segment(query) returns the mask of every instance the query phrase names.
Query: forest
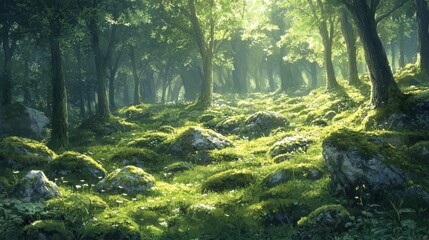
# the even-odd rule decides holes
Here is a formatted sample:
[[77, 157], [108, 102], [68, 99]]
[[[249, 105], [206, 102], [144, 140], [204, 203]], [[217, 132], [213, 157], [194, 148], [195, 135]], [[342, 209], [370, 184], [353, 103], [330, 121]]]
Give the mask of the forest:
[[59, 240], [221, 239], [374, 240], [429, 240], [429, 8], [426, 0], [0, 0], [0, 239]]

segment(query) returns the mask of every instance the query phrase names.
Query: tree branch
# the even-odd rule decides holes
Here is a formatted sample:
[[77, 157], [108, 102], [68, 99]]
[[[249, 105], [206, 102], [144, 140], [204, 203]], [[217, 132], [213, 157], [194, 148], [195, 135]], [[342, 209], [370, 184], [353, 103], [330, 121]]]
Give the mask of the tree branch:
[[385, 12], [387, 13], [382, 14], [376, 18], [376, 22], [377, 24], [387, 17], [400, 8], [408, 2], [410, 0], [404, 0], [400, 2], [389, 11]]

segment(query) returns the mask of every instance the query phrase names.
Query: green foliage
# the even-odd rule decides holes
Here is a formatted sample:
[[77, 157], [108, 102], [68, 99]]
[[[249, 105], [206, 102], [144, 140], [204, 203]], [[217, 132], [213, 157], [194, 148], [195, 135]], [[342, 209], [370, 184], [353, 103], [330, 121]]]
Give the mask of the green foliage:
[[[110, 158], [111, 162], [120, 165], [118, 166], [123, 166], [132, 165], [140, 167], [153, 167], [158, 165], [162, 165], [164, 158], [159, 155], [151, 150], [142, 148], [143, 149], [135, 148], [122, 148], [115, 154]], [[139, 139], [135, 140], [139, 142]]]
[[44, 239], [61, 240], [63, 239], [68, 240], [72, 239], [71, 233], [67, 230], [65, 224], [62, 222], [54, 220], [38, 220], [24, 227], [23, 232], [24, 239]]

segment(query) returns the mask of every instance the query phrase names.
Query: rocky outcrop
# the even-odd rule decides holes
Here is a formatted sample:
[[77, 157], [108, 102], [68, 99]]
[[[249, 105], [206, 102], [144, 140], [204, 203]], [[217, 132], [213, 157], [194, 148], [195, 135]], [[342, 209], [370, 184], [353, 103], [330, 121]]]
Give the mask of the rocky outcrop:
[[97, 190], [102, 192], [113, 193], [126, 193], [132, 195], [140, 194], [144, 194], [147, 190], [153, 187], [155, 183], [155, 178], [151, 175], [147, 173], [142, 169], [134, 166], [127, 166], [123, 168], [115, 170], [115, 171], [109, 174], [104, 178], [97, 184]]
[[16, 103], [5, 106], [0, 106], [0, 137], [9, 136], [17, 136], [36, 139], [36, 140], [40, 140], [49, 137], [49, 132], [47, 127], [49, 123], [49, 119], [41, 112], [31, 108], [25, 106], [19, 103]]
[[20, 199], [25, 202], [30, 202], [43, 201], [51, 199], [56, 197], [61, 196], [61, 194], [56, 184], [48, 179], [42, 171], [36, 170], [32, 170], [25, 175], [24, 179], [22, 179], [14, 191], [14, 196]]

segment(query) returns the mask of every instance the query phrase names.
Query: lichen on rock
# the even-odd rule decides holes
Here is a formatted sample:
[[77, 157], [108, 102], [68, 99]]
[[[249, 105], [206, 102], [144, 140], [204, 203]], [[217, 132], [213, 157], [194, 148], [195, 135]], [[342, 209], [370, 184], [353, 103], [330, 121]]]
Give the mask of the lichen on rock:
[[56, 184], [48, 179], [42, 171], [36, 170], [32, 170], [25, 175], [24, 179], [21, 180], [18, 185], [14, 190], [13, 195], [18, 198], [25, 202], [32, 202], [43, 201], [57, 197], [62, 195], [61, 194]]
[[251, 137], [258, 137], [269, 134], [271, 130], [276, 129], [280, 127], [285, 127], [289, 125], [289, 122], [286, 117], [276, 112], [268, 111], [262, 111], [254, 114], [249, 117], [245, 122], [245, 126], [241, 129], [241, 134]]
[[305, 151], [308, 147], [313, 141], [307, 138], [299, 136], [288, 136], [279, 141], [278, 141], [271, 147], [269, 151], [269, 155], [274, 158], [275, 157], [282, 154], [292, 153], [298, 151]]

